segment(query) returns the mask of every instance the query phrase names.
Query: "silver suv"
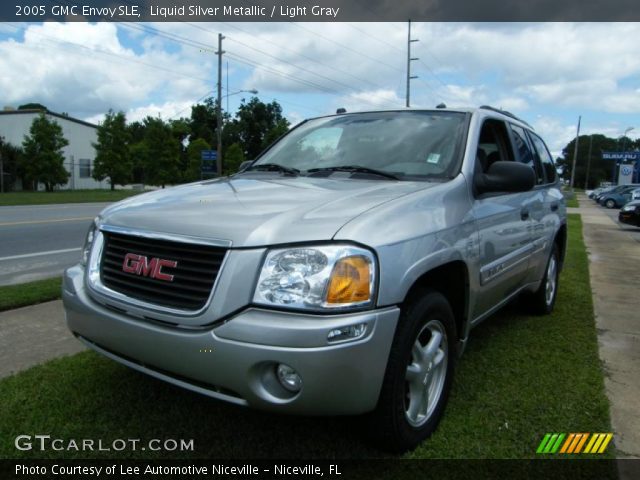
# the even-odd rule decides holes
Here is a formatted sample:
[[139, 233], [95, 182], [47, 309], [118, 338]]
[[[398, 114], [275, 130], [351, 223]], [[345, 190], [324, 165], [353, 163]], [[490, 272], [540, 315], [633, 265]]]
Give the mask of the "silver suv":
[[367, 414], [371, 432], [387, 450], [411, 449], [433, 432], [443, 414], [456, 364], [474, 327], [517, 296], [525, 295], [534, 312], [548, 314], [553, 310], [566, 243], [566, 210], [551, 156], [542, 139], [526, 123], [507, 113], [484, 106], [477, 109], [405, 110], [342, 114], [312, 119], [299, 124], [236, 175], [140, 195], [106, 208], [94, 221], [88, 233], [81, 263], [65, 271], [63, 293], [69, 329], [88, 347], [127, 366], [179, 386], [234, 404], [293, 414], [336, 415]]

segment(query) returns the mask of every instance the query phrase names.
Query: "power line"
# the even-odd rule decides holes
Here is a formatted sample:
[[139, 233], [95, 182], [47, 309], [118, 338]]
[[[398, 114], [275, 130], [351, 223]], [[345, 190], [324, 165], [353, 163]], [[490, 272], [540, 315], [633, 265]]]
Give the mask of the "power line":
[[[282, 45], [266, 39], [260, 38], [260, 41], [264, 43], [268, 43], [280, 49], [291, 53], [298, 57], [306, 59], [306, 60], [319, 65], [325, 68], [327, 68], [354, 79], [363, 84], [367, 84], [382, 89], [385, 88], [379, 84], [367, 79], [353, 75], [353, 74], [345, 70], [336, 67], [330, 64], [325, 63]], [[256, 37], [253, 34], [233, 24], [227, 23], [222, 23], [225, 25], [244, 33]], [[210, 31], [194, 24], [188, 24], [194, 27], [206, 31]]]
[[[303, 85], [315, 88], [325, 93], [339, 96], [343, 93], [334, 89], [303, 79], [298, 78], [254, 61], [230, 52], [226, 53], [236, 61], [257, 68], [261, 69]], [[363, 98], [362, 101], [379, 108], [382, 105], [390, 105], [397, 107], [390, 103], [386, 102], [383, 104], [375, 102]], [[356, 93], [362, 93], [361, 91]]]
[[[37, 32], [30, 32], [30, 33], [52, 41], [61, 45], [67, 45], [79, 48], [103, 55], [117, 58], [119, 60], [138, 64], [147, 67], [167, 72], [175, 76], [193, 79], [205, 82], [210, 81], [207, 79], [193, 76], [178, 72], [178, 71], [145, 62], [122, 55], [107, 51], [94, 49], [88, 46], [53, 37]], [[3, 24], [10, 26], [18, 31], [22, 30], [26, 30], [27, 26], [15, 26], [8, 22], [0, 22]], [[29, 47], [24, 43], [18, 43], [18, 45], [25, 47]], [[72, 52], [75, 53], [81, 54], [78, 52]]]
[[309, 32], [314, 35], [338, 46], [342, 48], [352, 52], [358, 55], [373, 61], [377, 63], [395, 71], [399, 70], [397, 66], [392, 65], [370, 56], [362, 52], [360, 52], [350, 47], [340, 43], [323, 35], [316, 32], [294, 22], [291, 22], [291, 24], [301, 29]]
[[[227, 52], [227, 55], [242, 63], [262, 69], [304, 85], [323, 91], [330, 94], [341, 95], [342, 93], [335, 89], [315, 82], [307, 79], [303, 79], [266, 66], [260, 63], [236, 53]], [[190, 40], [175, 34], [169, 34], [153, 27], [138, 25], [131, 25], [125, 24], [125, 26], [157, 35], [161, 36], [175, 42], [196, 48], [203, 49], [211, 49], [208, 45], [201, 42]], [[303, 68], [292, 63], [270, 54], [237, 40], [228, 38], [248, 48], [287, 64], [300, 70], [306, 71], [311, 74], [328, 80], [354, 90], [359, 93], [361, 92], [353, 87], [338, 81]], [[363, 99], [367, 103], [378, 107], [382, 104]], [[384, 105], [391, 105], [388, 102]], [[202, 29], [211, 33], [207, 29]]]

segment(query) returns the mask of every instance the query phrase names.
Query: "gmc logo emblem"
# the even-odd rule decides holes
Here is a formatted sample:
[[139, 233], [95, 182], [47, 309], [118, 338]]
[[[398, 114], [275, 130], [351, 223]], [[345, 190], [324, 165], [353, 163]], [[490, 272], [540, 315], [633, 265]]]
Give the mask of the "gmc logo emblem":
[[177, 261], [156, 258], [148, 259], [148, 257], [127, 252], [121, 269], [125, 272], [148, 277], [160, 280], [172, 282], [174, 279], [174, 275], [161, 272], [163, 267], [177, 268]]

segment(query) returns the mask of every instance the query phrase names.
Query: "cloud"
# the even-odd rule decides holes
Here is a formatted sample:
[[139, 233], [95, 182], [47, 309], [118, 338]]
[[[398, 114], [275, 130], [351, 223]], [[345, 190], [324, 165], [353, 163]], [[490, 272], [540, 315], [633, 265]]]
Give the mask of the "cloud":
[[[185, 109], [215, 88], [217, 33], [224, 33], [225, 62], [230, 61], [230, 90], [257, 89], [264, 100], [281, 99], [285, 114], [291, 121], [344, 107], [351, 111], [405, 106], [407, 23], [211, 23], [93, 24], [72, 22], [1, 26], [0, 46], [0, 102], [12, 106], [35, 101], [82, 118], [100, 121], [108, 108], [125, 111], [131, 120], [150, 115], [168, 118]], [[509, 110], [534, 124], [556, 153], [576, 134], [571, 118], [586, 113], [592, 125], [621, 132], [640, 109], [640, 61], [636, 39], [640, 37], [640, 23], [561, 23], [501, 24], [417, 23], [412, 26], [412, 55], [420, 59], [412, 63], [411, 96], [412, 107], [433, 107], [442, 101], [449, 106], [474, 106], [489, 104]]]
[[74, 22], [69, 24], [49, 23], [26, 26], [23, 41], [11, 39], [0, 42], [0, 88], [3, 103], [16, 106], [22, 103], [33, 102], [41, 103], [55, 111], [65, 111], [82, 118], [88, 118], [105, 113], [109, 109], [126, 111], [152, 101], [151, 97], [161, 91], [160, 97], [170, 98], [174, 101], [192, 99], [196, 91], [198, 96], [211, 87], [202, 71], [204, 66], [201, 58], [199, 64], [182, 56], [178, 52], [170, 53], [155, 45], [139, 54], [124, 46], [119, 39], [117, 25], [110, 23], [93, 24]]

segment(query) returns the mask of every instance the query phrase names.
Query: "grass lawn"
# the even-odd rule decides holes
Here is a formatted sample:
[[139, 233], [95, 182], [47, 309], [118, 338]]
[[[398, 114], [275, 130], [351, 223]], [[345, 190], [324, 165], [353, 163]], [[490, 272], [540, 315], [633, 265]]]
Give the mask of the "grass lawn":
[[[3, 434], [0, 438], [0, 458], [127, 458], [348, 458], [380, 457], [381, 453], [367, 445], [358, 433], [358, 419], [281, 416], [240, 408], [180, 389], [135, 372], [92, 352], [55, 360], [0, 381], [0, 422]], [[603, 373], [598, 355], [586, 252], [582, 241], [580, 216], [571, 215], [568, 252], [555, 314], [545, 317], [525, 316], [513, 305], [485, 322], [474, 331], [466, 352], [459, 364], [451, 397], [443, 420], [433, 437], [406, 457], [411, 458], [536, 458], [535, 450], [546, 432], [610, 432], [608, 402], [604, 394]], [[92, 438], [108, 442], [120, 438], [156, 438], [195, 439], [195, 452], [23, 452], [15, 449], [13, 442], [17, 434], [50, 434], [56, 438], [73, 439]]]
[[55, 278], [41, 280], [23, 284], [6, 286], [0, 286], [0, 311], [2, 311], [43, 302], [60, 298], [61, 294], [61, 280], [60, 276]]
[[114, 202], [143, 192], [131, 190], [74, 190], [72, 191], [38, 192], [10, 192], [0, 194], [0, 206], [27, 205], [74, 203], [97, 202]]
[[567, 199], [567, 207], [573, 208], [577, 208], [579, 207], [579, 203], [577, 198], [575, 195], [574, 197]]

